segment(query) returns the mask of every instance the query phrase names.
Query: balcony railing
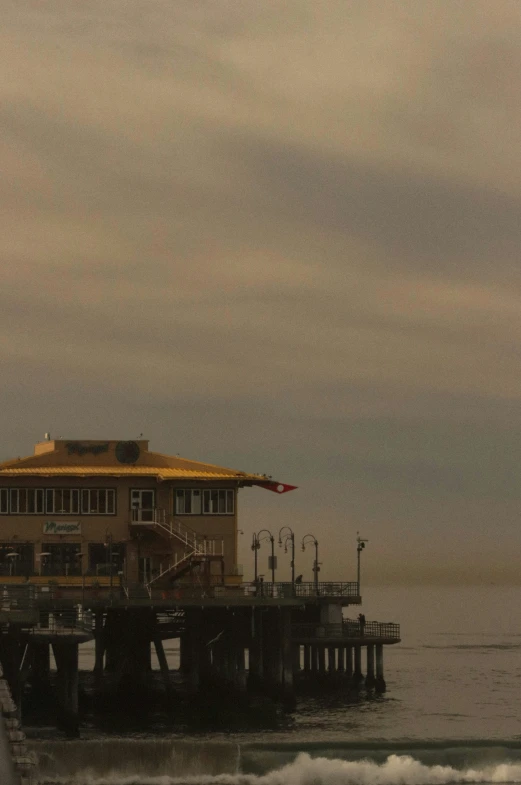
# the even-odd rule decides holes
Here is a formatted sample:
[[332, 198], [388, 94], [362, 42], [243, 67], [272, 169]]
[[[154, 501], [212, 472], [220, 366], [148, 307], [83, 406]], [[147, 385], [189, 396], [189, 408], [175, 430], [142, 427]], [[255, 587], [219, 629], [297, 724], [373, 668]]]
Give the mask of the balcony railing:
[[362, 626], [359, 621], [344, 619], [342, 623], [332, 624], [323, 624], [309, 623], [295, 624], [292, 629], [293, 637], [298, 638], [347, 638], [364, 640], [364, 638], [371, 639], [382, 639], [396, 641], [400, 640], [400, 624], [374, 621], [368, 621]]
[[12, 609], [33, 609], [36, 605], [36, 587], [30, 584], [18, 585], [8, 584], [0, 585], [0, 610], [4, 611], [8, 611]]
[[349, 597], [355, 600], [359, 597], [357, 582], [304, 582], [300, 583], [282, 582], [273, 583], [264, 581], [258, 581], [243, 585], [247, 593], [255, 596], [288, 598], [299, 597]]
[[156, 524], [160, 525], [165, 523], [166, 519], [166, 512], [164, 508], [150, 508], [132, 507], [131, 521], [135, 524], [139, 523], [146, 524]]
[[357, 620], [343, 619], [343, 634], [352, 637], [381, 637], [400, 640], [400, 625], [393, 623], [372, 621], [368, 621], [362, 624]]
[[93, 628], [93, 616], [90, 611], [70, 609], [48, 612], [41, 611], [39, 617], [38, 623], [29, 630], [32, 634], [65, 635], [72, 635], [79, 632], [92, 634]]

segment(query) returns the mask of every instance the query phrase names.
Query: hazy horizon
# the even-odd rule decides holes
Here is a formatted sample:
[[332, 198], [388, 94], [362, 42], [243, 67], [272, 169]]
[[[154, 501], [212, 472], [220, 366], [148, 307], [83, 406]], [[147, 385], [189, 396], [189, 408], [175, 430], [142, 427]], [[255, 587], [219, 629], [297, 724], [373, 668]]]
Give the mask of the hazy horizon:
[[[29, 454], [45, 432], [73, 438], [148, 438], [153, 450], [271, 475], [300, 489], [281, 496], [257, 489], [242, 491], [240, 504], [241, 560], [251, 576], [251, 531], [292, 525], [299, 539], [310, 531], [319, 538], [324, 578], [355, 579], [355, 533], [370, 540], [362, 561], [366, 581], [517, 583], [521, 497], [519, 477], [521, 423], [520, 354], [521, 313], [520, 228], [521, 11], [517, 2], [333, 0], [320, 7], [308, 0], [274, 3], [186, 0], [125, 1], [1, 0], [4, 78], [0, 83], [3, 259], [0, 298], [3, 429], [0, 458]], [[299, 570], [311, 577], [312, 553], [298, 553]]]

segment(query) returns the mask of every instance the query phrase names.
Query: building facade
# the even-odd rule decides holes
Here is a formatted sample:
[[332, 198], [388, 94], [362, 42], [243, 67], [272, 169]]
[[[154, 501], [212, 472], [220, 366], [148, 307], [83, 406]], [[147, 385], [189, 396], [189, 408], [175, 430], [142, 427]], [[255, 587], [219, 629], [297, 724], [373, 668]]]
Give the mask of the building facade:
[[266, 477], [149, 451], [148, 441], [89, 440], [85, 441], [59, 439], [40, 442], [35, 447], [33, 456], [0, 463], [0, 573], [6, 577], [23, 577], [34, 582], [53, 580], [118, 578], [125, 583], [170, 586], [187, 575], [211, 582], [235, 583], [240, 580], [237, 558], [237, 526], [238, 490], [244, 486], [263, 485], [282, 492], [287, 486], [278, 486]]

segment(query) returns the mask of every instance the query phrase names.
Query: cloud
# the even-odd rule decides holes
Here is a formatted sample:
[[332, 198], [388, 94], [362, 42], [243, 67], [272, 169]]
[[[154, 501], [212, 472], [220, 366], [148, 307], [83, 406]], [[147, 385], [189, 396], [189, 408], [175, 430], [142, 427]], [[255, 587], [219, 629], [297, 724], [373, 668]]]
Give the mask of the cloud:
[[[276, 4], [156, 0], [144, 14], [137, 0], [94, 0], [81, 4], [27, 1], [4, 6], [0, 44], [11, 69], [0, 87], [2, 236], [0, 314], [5, 458], [23, 452], [45, 431], [100, 436], [146, 430], [156, 448], [274, 474], [304, 486], [284, 502], [251, 492], [245, 501], [245, 529], [268, 515], [282, 523], [292, 512], [305, 527], [319, 525], [330, 540], [358, 527], [371, 527], [382, 548], [373, 550], [376, 568], [399, 575], [405, 538], [427, 572], [430, 553], [449, 562], [471, 533], [484, 532], [471, 557], [481, 565], [480, 547], [499, 555], [497, 540], [485, 521], [496, 520], [514, 545], [513, 509], [518, 500], [520, 285], [518, 267], [521, 151], [517, 140], [521, 109], [516, 87], [521, 73], [519, 5], [508, 0], [424, 4], [375, 0], [329, 0], [326, 14], [306, 0]], [[325, 552], [333, 568], [343, 569], [336, 551]]]

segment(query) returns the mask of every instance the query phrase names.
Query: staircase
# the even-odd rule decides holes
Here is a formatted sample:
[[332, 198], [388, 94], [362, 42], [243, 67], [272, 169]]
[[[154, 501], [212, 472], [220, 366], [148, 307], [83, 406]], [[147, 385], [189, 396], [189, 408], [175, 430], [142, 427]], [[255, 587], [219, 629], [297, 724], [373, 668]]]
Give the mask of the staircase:
[[149, 588], [168, 577], [171, 582], [180, 577], [194, 566], [204, 564], [217, 559], [222, 560], [224, 554], [223, 541], [211, 539], [202, 536], [175, 518], [167, 518], [165, 510], [160, 508], [149, 509], [133, 508], [131, 527], [138, 527], [154, 531], [162, 536], [174, 540], [184, 546], [184, 553], [150, 581]]

